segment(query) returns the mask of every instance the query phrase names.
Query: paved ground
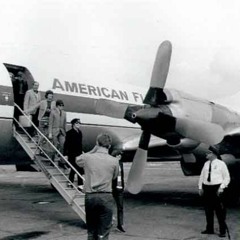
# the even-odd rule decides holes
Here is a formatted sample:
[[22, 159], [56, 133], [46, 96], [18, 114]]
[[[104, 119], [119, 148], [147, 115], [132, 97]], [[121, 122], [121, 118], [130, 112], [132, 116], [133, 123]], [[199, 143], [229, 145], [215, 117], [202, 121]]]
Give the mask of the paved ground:
[[[148, 165], [145, 174], [145, 180], [146, 184], [142, 192], [136, 196], [126, 193], [125, 208], [125, 227], [127, 231], [125, 234], [119, 233], [113, 228], [110, 239], [115, 240], [150, 240], [154, 239], [171, 240], [212, 240], [219, 239], [218, 235], [204, 236], [199, 233], [204, 229], [205, 221], [201, 200], [198, 196], [197, 189], [197, 183], [198, 177], [184, 177], [177, 163], [168, 163], [166, 164]], [[46, 179], [41, 173], [25, 172], [16, 172], [13, 167], [0, 167], [0, 240], [7, 240], [39, 239], [44, 240], [68, 240], [87, 239], [86, 230], [84, 224], [62, 198], [58, 193], [53, 190]], [[228, 224], [230, 229], [232, 240], [240, 240], [240, 206], [237, 206], [228, 208]], [[218, 232], [218, 227], [216, 223], [215, 231]], [[129, 166], [125, 165], [127, 174]]]

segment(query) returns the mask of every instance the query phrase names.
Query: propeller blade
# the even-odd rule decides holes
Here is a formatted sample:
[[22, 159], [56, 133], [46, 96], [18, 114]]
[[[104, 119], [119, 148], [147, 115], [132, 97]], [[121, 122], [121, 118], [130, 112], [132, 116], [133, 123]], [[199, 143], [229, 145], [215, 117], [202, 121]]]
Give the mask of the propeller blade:
[[133, 161], [128, 177], [127, 184], [126, 188], [130, 193], [135, 194], [139, 193], [141, 191], [143, 184], [143, 179], [142, 179], [147, 159], [147, 150], [150, 139], [150, 135], [151, 136], [149, 132], [143, 131], [139, 144], [139, 147], [136, 152], [134, 157]]
[[172, 46], [170, 41], [165, 41], [159, 46], [154, 65], [152, 73], [151, 81], [149, 90], [148, 91], [143, 102], [146, 104], [150, 104], [151, 106], [155, 106], [163, 103], [167, 101], [167, 97], [165, 93], [163, 91], [166, 81], [169, 69], [170, 62], [172, 50]]
[[170, 41], [165, 41], [159, 46], [155, 61], [153, 69], [152, 74], [151, 80], [150, 87], [155, 88], [159, 88], [163, 89], [165, 85], [167, 76], [168, 74], [171, 56], [172, 50], [172, 45]]
[[96, 101], [95, 108], [96, 114], [104, 115], [115, 118], [124, 118], [126, 111], [128, 107], [128, 104], [116, 102], [111, 100], [101, 99], [100, 99]]
[[224, 131], [222, 127], [220, 125], [212, 123], [189, 119], [183, 118], [177, 118], [176, 121], [176, 131], [181, 134], [181, 135], [191, 139], [211, 145], [214, 145], [222, 141], [222, 140], [224, 136]]

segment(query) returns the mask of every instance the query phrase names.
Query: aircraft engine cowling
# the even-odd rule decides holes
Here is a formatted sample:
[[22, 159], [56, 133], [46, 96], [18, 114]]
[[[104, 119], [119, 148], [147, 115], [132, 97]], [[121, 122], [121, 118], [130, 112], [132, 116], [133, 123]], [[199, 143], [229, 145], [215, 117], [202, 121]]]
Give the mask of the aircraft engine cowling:
[[168, 89], [163, 89], [152, 87], [150, 87], [147, 93], [143, 102], [144, 103], [150, 104], [152, 106], [156, 106], [168, 103], [170, 103], [176, 100]]
[[179, 145], [180, 143], [181, 145], [181, 140], [178, 134], [174, 133], [170, 134], [169, 135], [166, 139], [167, 141], [167, 145], [171, 147], [175, 147]]
[[206, 154], [205, 154], [209, 146], [208, 146], [204, 144], [199, 144], [195, 143], [195, 148], [194, 146], [194, 142], [191, 142], [190, 140], [190, 145], [188, 141], [187, 145], [190, 147], [192, 143], [192, 148], [190, 149], [185, 148], [186, 151], [182, 151], [181, 149], [181, 157], [182, 155], [181, 162], [181, 167], [183, 172], [185, 176], [191, 176], [200, 175], [202, 168], [206, 160]]

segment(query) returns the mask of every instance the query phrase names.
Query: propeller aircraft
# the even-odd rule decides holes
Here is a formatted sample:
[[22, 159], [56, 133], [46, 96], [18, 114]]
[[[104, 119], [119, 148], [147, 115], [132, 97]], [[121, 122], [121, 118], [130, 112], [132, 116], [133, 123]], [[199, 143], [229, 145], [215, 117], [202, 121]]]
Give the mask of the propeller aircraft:
[[149, 89], [143, 101], [143, 106], [120, 103], [104, 99], [99, 99], [96, 104], [96, 113], [118, 118], [123, 118], [133, 123], [137, 123], [141, 126], [142, 132], [129, 174], [127, 184], [127, 190], [135, 195], [141, 191], [144, 182], [142, 182], [144, 170], [148, 156], [148, 149], [150, 140], [152, 135], [161, 139], [164, 139], [169, 147], [176, 150], [181, 157], [181, 164], [183, 172], [187, 175], [192, 175], [199, 174], [205, 160], [204, 156], [206, 151], [210, 146], [214, 146], [218, 151], [222, 159], [228, 164], [231, 174], [235, 193], [239, 195], [240, 189], [240, 165], [238, 145], [240, 138], [239, 132], [240, 128], [240, 115], [222, 106], [209, 101], [204, 100], [176, 90], [164, 88], [166, 81], [169, 69], [172, 50], [172, 44], [168, 41], [164, 41], [159, 47], [154, 65]]
[[[18, 59], [13, 62], [13, 58], [6, 59], [0, 66], [0, 72], [1, 78], [0, 83], [0, 124], [1, 128], [0, 135], [0, 164], [15, 164], [19, 167], [31, 163], [21, 146], [14, 140], [13, 133], [14, 100], [14, 87], [11, 81], [11, 74], [16, 75], [18, 71], [22, 71], [30, 89], [34, 81], [38, 81], [40, 85], [39, 89], [43, 100], [45, 92], [49, 89], [53, 90], [55, 99], [63, 99], [69, 128], [71, 119], [77, 117], [81, 119], [83, 136], [83, 150], [88, 152], [95, 144], [96, 136], [102, 132], [107, 132], [113, 136], [113, 143], [111, 151], [116, 150], [123, 152], [123, 161], [132, 162], [127, 182], [127, 190], [135, 195], [140, 192], [144, 183], [143, 178], [144, 170], [147, 160], [154, 161], [180, 161], [182, 170], [186, 176], [199, 175], [203, 165], [206, 160], [205, 155], [210, 146], [215, 147], [229, 168], [231, 176], [231, 186], [234, 197], [238, 198], [240, 194], [240, 150], [239, 146], [240, 140], [240, 114], [216, 103], [202, 99], [177, 90], [164, 88], [169, 70], [172, 51], [172, 45], [170, 41], [164, 41], [159, 47], [153, 68], [149, 91], [135, 87], [110, 83], [95, 82], [78, 77], [72, 66], [68, 67], [67, 62], [62, 68], [43, 63], [42, 58], [36, 57], [29, 60], [25, 57], [21, 59], [19, 54]], [[54, 59], [62, 59], [58, 55]], [[53, 59], [53, 52], [50, 57]], [[33, 61], [37, 58], [37, 63]]]

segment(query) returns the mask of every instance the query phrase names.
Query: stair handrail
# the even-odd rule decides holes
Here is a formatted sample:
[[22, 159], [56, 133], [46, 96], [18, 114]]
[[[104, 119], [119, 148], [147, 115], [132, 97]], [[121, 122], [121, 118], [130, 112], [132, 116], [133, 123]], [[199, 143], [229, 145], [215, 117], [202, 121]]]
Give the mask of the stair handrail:
[[[32, 121], [28, 114], [27, 114], [20, 108], [18, 104], [14, 103], [14, 106], [17, 107], [22, 114], [23, 115], [28, 119], [31, 124], [38, 133], [42, 137], [46, 140], [57, 154], [69, 165], [71, 169], [73, 169], [76, 174], [84, 181], [85, 181], [85, 179], [77, 170], [62, 154], [53, 144], [38, 128]], [[29, 137], [31, 137], [24, 128], [25, 127], [22, 127], [20, 123], [17, 119], [13, 117], [13, 118]], [[36, 143], [34, 140], [33, 141]]]

